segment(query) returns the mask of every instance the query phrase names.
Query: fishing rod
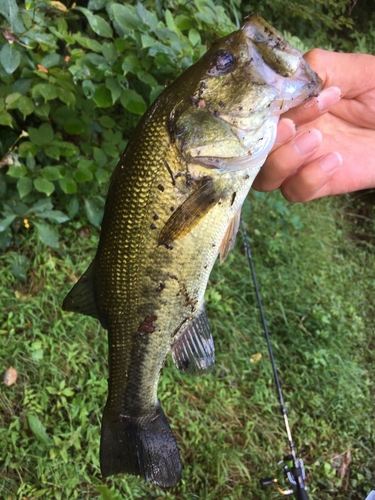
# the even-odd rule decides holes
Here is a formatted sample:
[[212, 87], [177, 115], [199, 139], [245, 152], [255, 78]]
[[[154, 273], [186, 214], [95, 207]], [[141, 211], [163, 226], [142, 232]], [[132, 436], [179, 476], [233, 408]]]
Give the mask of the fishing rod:
[[275, 362], [269, 333], [262, 304], [261, 298], [257, 281], [249, 242], [242, 214], [241, 215], [241, 224], [243, 236], [245, 252], [248, 258], [259, 308], [264, 331], [273, 372], [274, 379], [277, 390], [281, 412], [284, 419], [284, 423], [288, 439], [290, 454], [284, 458], [284, 460], [280, 462], [283, 466], [285, 476], [291, 485], [290, 489], [284, 490], [278, 486], [276, 478], [265, 478], [260, 480], [261, 487], [265, 488], [273, 484], [280, 494], [287, 496], [292, 494], [298, 500], [308, 500], [307, 489], [305, 485], [305, 473], [303, 461], [297, 458], [295, 449], [292, 437], [280, 382]]

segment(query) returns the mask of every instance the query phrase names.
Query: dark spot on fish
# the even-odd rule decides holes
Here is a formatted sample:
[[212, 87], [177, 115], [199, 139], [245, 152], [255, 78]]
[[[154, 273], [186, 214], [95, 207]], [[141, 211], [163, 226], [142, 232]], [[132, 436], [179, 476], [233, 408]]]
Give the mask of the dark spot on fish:
[[189, 359], [183, 359], [185, 360], [181, 360], [181, 362], [179, 363], [180, 367], [179, 365], [180, 370], [182, 368], [186, 370], [188, 368], [189, 364], [190, 364]]
[[81, 279], [82, 282], [86, 282], [88, 279], [89, 278], [85, 275], [83, 275]]
[[235, 200], [236, 196], [236, 192], [234, 192], [232, 196], [231, 205], [232, 206]]
[[224, 109], [226, 108], [224, 107], [226, 107], [224, 102], [220, 101], [218, 102], [220, 103], [218, 103], [221, 108]]
[[215, 116], [217, 117], [221, 116], [220, 115], [219, 111], [215, 110], [214, 113]]
[[153, 222], [150, 226], [150, 229], [154, 230], [155, 228], [156, 230], [156, 226]]
[[162, 192], [163, 192], [165, 188], [164, 187], [162, 184], [160, 184], [156, 187]]
[[154, 221], [159, 220], [159, 217], [157, 213], [155, 212], [154, 211], [153, 219], [156, 220]]
[[217, 244], [212, 244], [212, 248], [214, 248], [216, 245]]
[[239, 111], [242, 111], [243, 109], [242, 105], [240, 108], [239, 106]]
[[244, 177], [245, 180], [249, 179], [250, 175], [249, 177], [249, 174], [246, 174]]
[[159, 292], [163, 291], [165, 287], [165, 283], [164, 282], [160, 282], [157, 288], [156, 289], [157, 292]]
[[173, 245], [169, 243], [165, 243], [164, 245], [168, 250], [172, 250], [173, 249]]
[[142, 334], [140, 335], [146, 334], [150, 334], [154, 332], [156, 328], [153, 322], [156, 321], [157, 317], [155, 314], [148, 314], [138, 328], [138, 333]]
[[204, 269], [207, 269], [208, 265], [206, 265], [205, 264]]
[[176, 276], [172, 274], [169, 275], [170, 278], [178, 281], [178, 280], [177, 276]]
[[171, 213], [172, 212], [175, 210], [174, 206], [171, 206], [170, 209]]

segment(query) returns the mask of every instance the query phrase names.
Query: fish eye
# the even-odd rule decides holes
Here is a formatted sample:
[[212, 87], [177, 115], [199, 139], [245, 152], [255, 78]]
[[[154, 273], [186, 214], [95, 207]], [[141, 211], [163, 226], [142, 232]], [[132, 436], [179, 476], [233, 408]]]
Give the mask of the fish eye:
[[228, 73], [233, 67], [235, 63], [235, 57], [230, 51], [223, 49], [217, 51], [216, 58], [207, 74], [214, 75], [222, 75]]

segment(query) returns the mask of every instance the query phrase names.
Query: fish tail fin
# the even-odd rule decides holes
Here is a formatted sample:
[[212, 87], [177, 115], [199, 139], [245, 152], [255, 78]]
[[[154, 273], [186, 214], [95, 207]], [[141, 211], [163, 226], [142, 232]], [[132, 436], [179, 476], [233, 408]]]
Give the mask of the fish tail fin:
[[162, 408], [159, 404], [156, 410], [151, 415], [136, 417], [119, 414], [106, 409], [104, 411], [102, 423], [100, 453], [100, 464], [103, 477], [118, 474], [126, 473], [143, 477], [147, 481], [162, 487], [171, 487], [177, 484], [181, 477], [182, 467], [177, 444]]

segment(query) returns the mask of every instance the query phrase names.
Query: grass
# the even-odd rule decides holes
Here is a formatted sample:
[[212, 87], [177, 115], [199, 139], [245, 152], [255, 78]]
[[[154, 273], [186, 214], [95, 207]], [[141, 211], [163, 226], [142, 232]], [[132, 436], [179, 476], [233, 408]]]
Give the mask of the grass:
[[[60, 303], [74, 281], [86, 268], [95, 251], [98, 240], [97, 230], [84, 228], [80, 222], [60, 227], [61, 252], [52, 251], [41, 245], [32, 234], [24, 236], [21, 246], [14, 246], [0, 256], [0, 356], [2, 372], [12, 365], [18, 372], [18, 382], [8, 387], [3, 384], [0, 393], [0, 435], [2, 442], [0, 457], [0, 497], [6, 499], [188, 499], [271, 499], [280, 497], [272, 488], [264, 492], [259, 487], [259, 478], [276, 474], [282, 483], [282, 472], [277, 463], [288, 450], [252, 284], [240, 238], [225, 264], [214, 268], [207, 293], [208, 313], [215, 341], [217, 357], [215, 372], [201, 380], [182, 375], [168, 362], [159, 385], [159, 396], [178, 441], [184, 466], [183, 479], [177, 487], [165, 492], [134, 477], [112, 478], [102, 482], [99, 469], [99, 427], [106, 394], [106, 334], [93, 319], [61, 312]], [[308, 487], [313, 499], [338, 499], [363, 500], [375, 484], [375, 424], [374, 420], [375, 368], [374, 302], [375, 288], [374, 199], [332, 198], [305, 204], [289, 204], [278, 194], [261, 195], [254, 193], [244, 209], [247, 228], [251, 238], [258, 279], [296, 446], [306, 465]]]

